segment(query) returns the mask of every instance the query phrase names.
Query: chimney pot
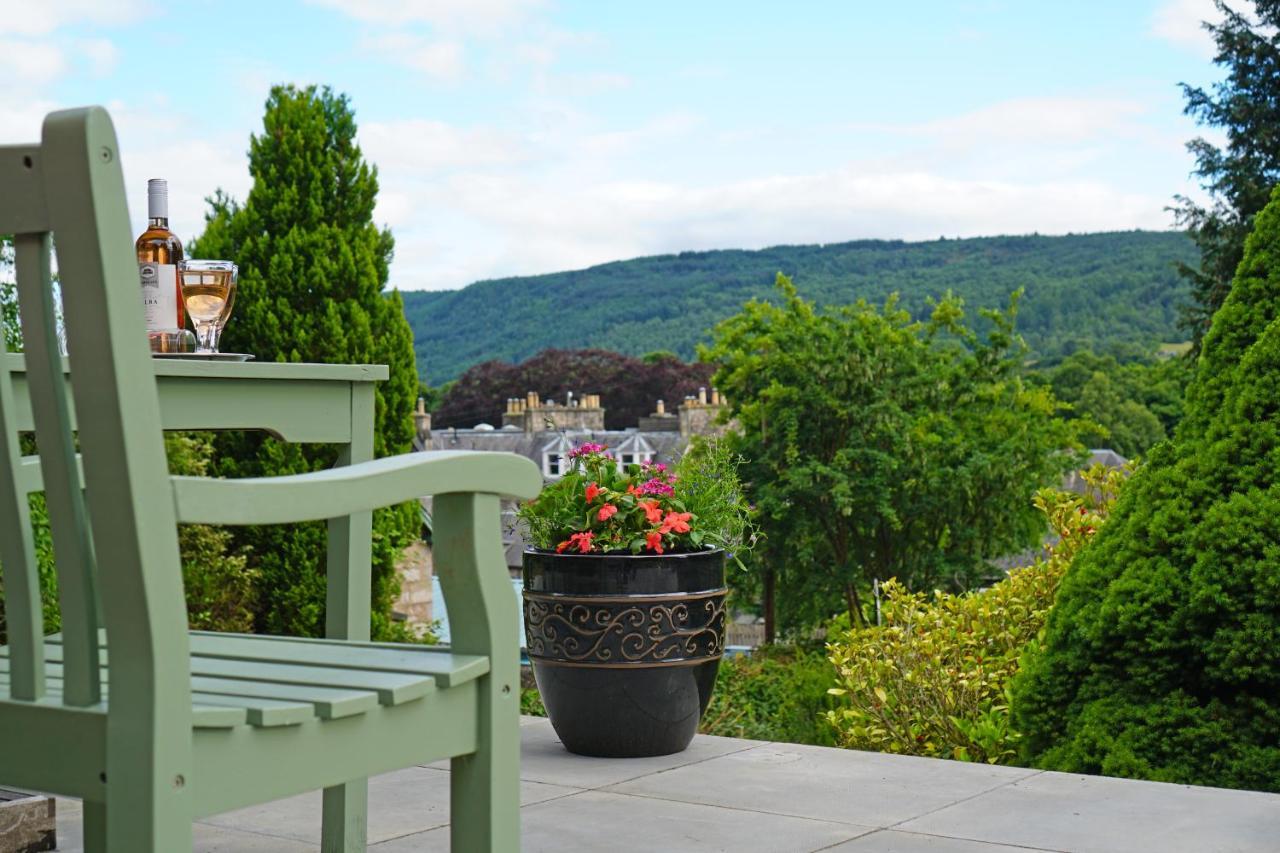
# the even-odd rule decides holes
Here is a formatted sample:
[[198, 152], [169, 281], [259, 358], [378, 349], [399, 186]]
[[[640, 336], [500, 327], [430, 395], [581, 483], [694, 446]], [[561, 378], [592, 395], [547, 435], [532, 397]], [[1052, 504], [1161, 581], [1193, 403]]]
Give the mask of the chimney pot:
[[701, 405], [707, 405], [707, 389], [704, 387], [700, 387], [698, 394], [698, 403]]
[[665, 405], [663, 400], [659, 399], [656, 404], [656, 415], [665, 415]]

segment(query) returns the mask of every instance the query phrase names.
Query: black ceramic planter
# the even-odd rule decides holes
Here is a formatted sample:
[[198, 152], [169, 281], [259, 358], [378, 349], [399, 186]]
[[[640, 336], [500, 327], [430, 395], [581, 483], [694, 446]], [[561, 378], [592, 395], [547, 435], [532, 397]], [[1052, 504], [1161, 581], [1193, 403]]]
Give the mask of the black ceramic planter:
[[557, 735], [569, 751], [590, 756], [635, 757], [671, 754], [687, 748], [710, 699], [724, 645], [725, 615], [724, 552], [720, 550], [664, 555], [577, 555], [527, 549], [523, 558], [525, 627], [528, 653], [541, 697]]

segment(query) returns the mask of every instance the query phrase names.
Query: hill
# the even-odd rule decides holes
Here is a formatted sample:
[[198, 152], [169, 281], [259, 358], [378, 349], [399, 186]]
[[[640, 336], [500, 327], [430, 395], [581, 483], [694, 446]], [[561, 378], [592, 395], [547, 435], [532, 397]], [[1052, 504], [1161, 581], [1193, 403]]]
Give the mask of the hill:
[[993, 237], [919, 242], [869, 240], [835, 244], [682, 253], [614, 262], [576, 271], [477, 282], [457, 291], [404, 292], [405, 313], [414, 331], [419, 374], [434, 384], [455, 378], [467, 367], [488, 359], [521, 360], [548, 347], [608, 349], [634, 355], [669, 349], [688, 359], [716, 322], [734, 313], [747, 299], [770, 297], [776, 272], [790, 274], [804, 296], [821, 304], [844, 304], [864, 298], [877, 303], [896, 291], [911, 312], [923, 315], [930, 299], [949, 289], [962, 296], [974, 317], [978, 308], [1003, 306], [1014, 289], [1025, 288], [1018, 327], [1038, 357], [1054, 360], [1082, 346], [1121, 354], [1183, 339], [1177, 328], [1178, 306], [1190, 298], [1185, 282], [1174, 272], [1175, 261], [1195, 262], [1195, 246], [1182, 233], [1133, 231], [1060, 236]]

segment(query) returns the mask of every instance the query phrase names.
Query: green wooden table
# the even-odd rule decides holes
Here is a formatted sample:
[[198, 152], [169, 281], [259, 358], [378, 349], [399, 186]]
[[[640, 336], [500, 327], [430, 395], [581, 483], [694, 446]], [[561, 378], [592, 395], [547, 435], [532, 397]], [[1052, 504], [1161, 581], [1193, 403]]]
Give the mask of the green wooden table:
[[[168, 430], [262, 430], [291, 443], [330, 443], [341, 447], [339, 464], [352, 464], [373, 458], [374, 383], [388, 378], [386, 365], [341, 365], [203, 361], [153, 358], [163, 427]], [[328, 562], [327, 635], [334, 638], [368, 640], [370, 588], [370, 513], [330, 521]], [[7, 366], [15, 381], [16, 418], [19, 430], [34, 430], [27, 390], [23, 355], [7, 354]]]
[[[290, 443], [328, 443], [340, 446], [339, 466], [373, 459], [374, 383], [388, 378], [386, 365], [299, 364], [210, 361], [156, 358], [152, 360], [155, 371], [164, 430], [263, 430]], [[370, 640], [371, 558], [372, 513], [361, 512], [328, 521], [326, 635], [331, 638], [364, 641]], [[366, 783], [358, 782], [324, 790], [324, 824], [335, 824], [336, 837], [363, 835], [367, 794]], [[10, 353], [2, 356], [15, 382], [16, 420], [20, 431], [34, 430], [23, 356]]]

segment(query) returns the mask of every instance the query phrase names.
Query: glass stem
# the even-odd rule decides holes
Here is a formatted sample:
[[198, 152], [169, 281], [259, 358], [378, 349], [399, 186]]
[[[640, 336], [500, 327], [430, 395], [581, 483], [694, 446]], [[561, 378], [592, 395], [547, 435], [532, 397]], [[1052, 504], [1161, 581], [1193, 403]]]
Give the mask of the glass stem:
[[196, 352], [201, 353], [212, 353], [217, 352], [217, 326], [213, 323], [206, 323], [204, 324], [196, 324], [197, 342]]

